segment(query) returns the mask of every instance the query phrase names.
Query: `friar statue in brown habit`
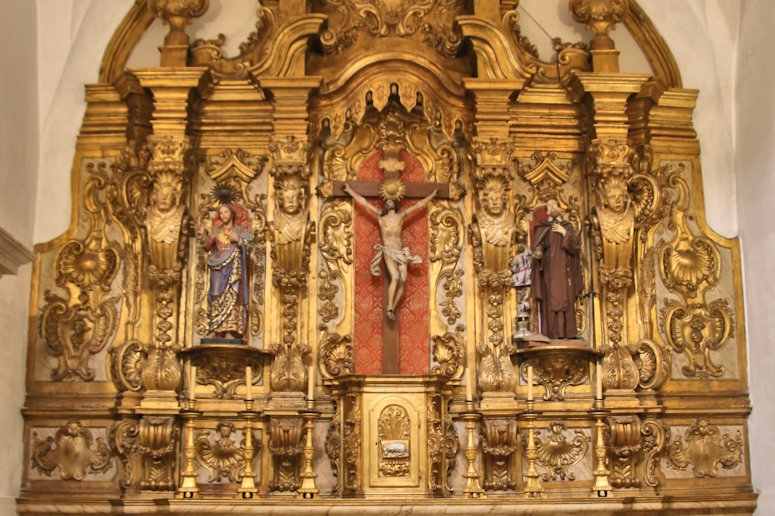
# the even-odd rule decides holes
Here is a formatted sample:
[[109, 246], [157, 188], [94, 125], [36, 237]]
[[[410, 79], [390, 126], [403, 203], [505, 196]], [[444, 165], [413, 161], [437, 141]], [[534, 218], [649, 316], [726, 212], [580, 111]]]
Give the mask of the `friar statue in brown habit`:
[[577, 334], [575, 311], [575, 301], [582, 292], [582, 274], [580, 262], [580, 252], [581, 244], [579, 236], [570, 223], [562, 218], [562, 213], [556, 201], [550, 200], [545, 204], [548, 218], [535, 224], [532, 246], [532, 274], [531, 297], [538, 301], [540, 317], [540, 333], [551, 339], [562, 339], [575, 338]]

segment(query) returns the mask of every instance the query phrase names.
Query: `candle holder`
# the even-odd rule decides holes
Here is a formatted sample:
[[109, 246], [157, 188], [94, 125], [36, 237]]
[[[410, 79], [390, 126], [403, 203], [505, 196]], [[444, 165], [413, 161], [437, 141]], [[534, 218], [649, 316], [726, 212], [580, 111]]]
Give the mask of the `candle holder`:
[[535, 429], [535, 420], [538, 416], [538, 413], [533, 411], [533, 401], [528, 401], [528, 411], [523, 414], [523, 418], [528, 420], [528, 433], [527, 444], [525, 450], [525, 454], [528, 460], [528, 469], [525, 475], [525, 498], [542, 498], [544, 495], [544, 490], [540, 483], [540, 475], [536, 467], [536, 460], [538, 457], [538, 450], [535, 441], [535, 437], [534, 433]]
[[474, 431], [476, 423], [480, 418], [479, 414], [473, 411], [473, 401], [467, 403], [468, 412], [462, 413], [461, 418], [466, 423], [467, 437], [467, 445], [465, 451], [465, 455], [468, 462], [467, 470], [463, 476], [466, 480], [466, 484], [463, 493], [464, 498], [472, 498], [476, 499], [487, 498], [479, 482], [480, 476], [475, 467], [475, 461], [477, 454], [477, 449], [474, 443]]
[[[307, 410], [302, 413], [306, 434], [306, 438], [303, 453], [303, 469], [300, 475], [302, 482], [298, 492], [301, 499], [313, 499], [319, 492], [316, 486], [315, 478], [318, 477], [312, 466], [312, 462], [314, 455], [313, 435], [314, 423], [317, 413], [312, 410]], [[308, 405], [314, 405], [314, 401], [308, 401]]]
[[196, 450], [194, 442], [194, 420], [202, 415], [202, 411], [195, 410], [196, 400], [189, 399], [187, 402], [187, 408], [182, 411], [181, 415], [184, 421], [183, 429], [184, 437], [184, 444], [183, 448], [184, 460], [184, 467], [180, 474], [182, 478], [181, 484], [178, 490], [178, 497], [189, 499], [199, 496], [199, 490], [196, 482], [198, 475], [196, 470], [193, 465], [196, 455]]
[[609, 414], [608, 410], [604, 408], [604, 403], [602, 399], [596, 399], [590, 414], [595, 419], [595, 441], [594, 452], [596, 463], [596, 467], [593, 473], [595, 478], [595, 482], [592, 488], [593, 497], [606, 498], [613, 489], [609, 482], [609, 471], [606, 467], [607, 448], [605, 442], [605, 427], [604, 418]]
[[252, 421], [258, 417], [259, 413], [253, 410], [253, 400], [245, 400], [246, 410], [237, 413], [245, 419], [243, 454], [243, 458], [245, 462], [245, 466], [243, 472], [241, 485], [238, 491], [240, 497], [247, 499], [253, 498], [258, 491], [255, 485], [255, 477], [257, 476], [252, 467], [252, 461], [255, 455], [255, 450], [253, 442]]

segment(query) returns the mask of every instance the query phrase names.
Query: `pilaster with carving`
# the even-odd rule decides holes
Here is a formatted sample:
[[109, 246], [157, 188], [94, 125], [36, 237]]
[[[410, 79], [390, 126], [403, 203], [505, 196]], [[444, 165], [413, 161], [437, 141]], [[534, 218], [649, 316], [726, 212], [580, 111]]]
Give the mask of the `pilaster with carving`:
[[482, 342], [478, 343], [477, 350], [481, 357], [477, 370], [478, 386], [484, 392], [511, 392], [516, 384], [516, 377], [510, 356], [513, 351], [510, 338], [513, 307], [510, 291], [512, 284], [510, 266], [516, 240], [514, 216], [510, 208], [510, 184], [514, 177], [510, 161], [513, 148], [511, 143], [494, 140], [487, 142], [475, 142], [473, 149], [476, 157], [474, 184], [476, 198], [473, 218], [467, 232], [473, 249], [474, 268], [477, 275], [477, 309], [480, 313]]
[[449, 416], [444, 397], [440, 395], [430, 395], [428, 399], [428, 420], [427, 424], [428, 432], [428, 454], [429, 468], [428, 481], [430, 490], [443, 495], [451, 493], [452, 489], [449, 483], [449, 476], [455, 467], [456, 459], [460, 447], [460, 443], [454, 425]]
[[273, 220], [269, 225], [272, 265], [272, 284], [278, 294], [277, 320], [276, 327], [281, 330], [275, 342], [270, 342], [271, 349], [275, 356], [270, 375], [271, 389], [276, 392], [303, 392], [307, 384], [307, 369], [303, 360], [311, 351], [307, 335], [303, 331], [303, 322], [308, 320], [303, 301], [308, 295], [308, 279], [315, 225], [309, 218], [309, 195], [307, 183], [309, 172], [304, 162], [308, 148], [307, 142], [298, 142], [290, 138], [282, 142], [275, 142], [271, 148], [274, 158], [273, 175], [276, 201]]

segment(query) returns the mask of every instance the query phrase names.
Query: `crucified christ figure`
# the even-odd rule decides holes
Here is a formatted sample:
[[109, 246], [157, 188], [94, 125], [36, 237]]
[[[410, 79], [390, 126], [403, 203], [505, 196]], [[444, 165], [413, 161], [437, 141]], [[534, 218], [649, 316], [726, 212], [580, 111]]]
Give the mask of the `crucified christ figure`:
[[395, 310], [401, 298], [407, 279], [407, 267], [409, 262], [420, 263], [422, 258], [411, 254], [410, 250], [402, 245], [402, 238], [403, 222], [405, 217], [423, 208], [433, 199], [439, 195], [439, 189], [435, 190], [429, 195], [407, 209], [402, 211], [398, 211], [398, 201], [393, 199], [386, 199], [383, 210], [379, 210], [351, 188], [349, 184], [344, 184], [344, 191], [363, 207], [378, 217], [382, 240], [382, 245], [375, 245], [377, 252], [371, 263], [371, 273], [376, 276], [380, 275], [380, 261], [384, 261], [389, 278], [389, 283], [387, 297], [387, 317], [391, 320], [395, 320]]

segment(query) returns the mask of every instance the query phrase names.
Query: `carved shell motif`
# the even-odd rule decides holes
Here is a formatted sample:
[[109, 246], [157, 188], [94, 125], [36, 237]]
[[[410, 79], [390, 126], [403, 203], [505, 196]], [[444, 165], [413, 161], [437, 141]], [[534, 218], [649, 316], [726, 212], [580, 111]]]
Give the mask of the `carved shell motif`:
[[668, 288], [678, 288], [689, 298], [695, 298], [702, 284], [715, 285], [719, 279], [721, 262], [719, 254], [714, 244], [707, 237], [696, 237], [691, 239], [687, 238], [682, 238], [674, 245], [665, 246], [661, 251], [661, 262], [662, 272], [665, 283]]

